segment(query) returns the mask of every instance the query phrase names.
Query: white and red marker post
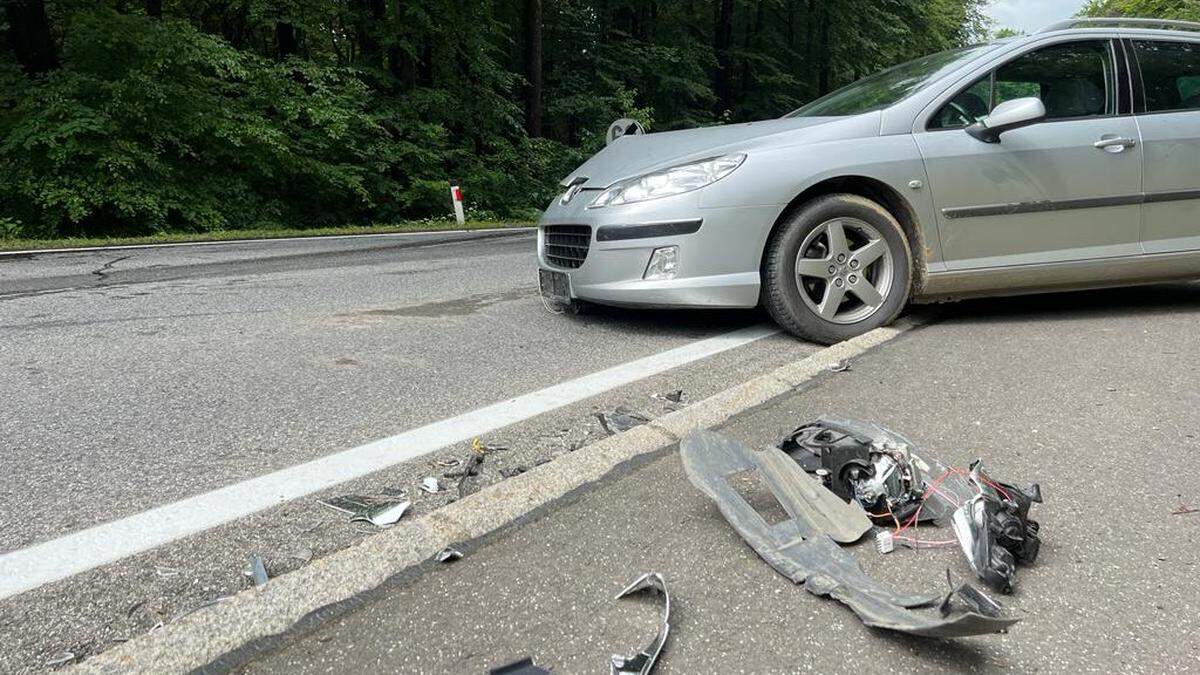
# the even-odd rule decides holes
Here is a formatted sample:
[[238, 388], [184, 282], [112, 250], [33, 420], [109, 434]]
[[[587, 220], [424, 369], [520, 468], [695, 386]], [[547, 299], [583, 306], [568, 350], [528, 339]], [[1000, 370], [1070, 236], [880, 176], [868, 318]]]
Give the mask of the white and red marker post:
[[457, 222], [460, 226], [465, 225], [465, 217], [461, 187], [451, 181], [450, 191]]

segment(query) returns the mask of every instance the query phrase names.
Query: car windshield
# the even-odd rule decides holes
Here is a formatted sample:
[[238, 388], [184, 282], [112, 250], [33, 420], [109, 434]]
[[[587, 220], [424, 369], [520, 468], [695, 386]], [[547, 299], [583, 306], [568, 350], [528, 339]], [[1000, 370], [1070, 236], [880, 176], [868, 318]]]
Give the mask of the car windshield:
[[960, 62], [973, 57], [996, 45], [981, 45], [950, 50], [930, 55], [898, 65], [859, 80], [810, 103], [790, 113], [784, 117], [815, 117], [856, 115], [885, 108], [903, 99]]

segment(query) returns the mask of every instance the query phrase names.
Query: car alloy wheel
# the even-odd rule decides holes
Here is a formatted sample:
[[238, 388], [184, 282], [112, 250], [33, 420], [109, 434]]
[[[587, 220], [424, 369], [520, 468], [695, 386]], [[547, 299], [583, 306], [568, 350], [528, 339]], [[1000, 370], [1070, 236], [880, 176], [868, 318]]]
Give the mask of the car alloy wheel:
[[869, 318], [885, 304], [891, 288], [895, 265], [887, 243], [875, 227], [859, 219], [845, 217], [828, 220], [812, 230], [800, 246], [795, 265], [797, 287], [804, 302], [816, 315], [831, 323], [854, 324]]

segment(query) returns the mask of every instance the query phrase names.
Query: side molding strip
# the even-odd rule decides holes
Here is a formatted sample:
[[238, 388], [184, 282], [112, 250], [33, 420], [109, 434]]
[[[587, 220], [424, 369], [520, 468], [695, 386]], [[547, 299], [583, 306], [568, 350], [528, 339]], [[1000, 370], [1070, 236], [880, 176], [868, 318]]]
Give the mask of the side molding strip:
[[1049, 200], [963, 207], [944, 208], [941, 214], [948, 219], [1011, 215], [1079, 209], [1134, 205], [1200, 199], [1200, 190], [1181, 190], [1175, 191], [1152, 193], [1144, 193], [1106, 197], [1059, 200]]

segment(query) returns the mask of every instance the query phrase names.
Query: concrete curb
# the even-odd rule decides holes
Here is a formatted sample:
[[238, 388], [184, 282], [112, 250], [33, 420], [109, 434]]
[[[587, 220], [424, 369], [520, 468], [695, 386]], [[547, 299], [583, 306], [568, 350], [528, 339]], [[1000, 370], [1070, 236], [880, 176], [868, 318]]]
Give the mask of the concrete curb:
[[794, 391], [842, 359], [854, 358], [920, 325], [920, 320], [904, 319], [890, 327], [882, 328], [830, 347], [627, 432], [604, 439], [516, 477], [510, 478], [416, 519], [405, 522], [269, 582], [263, 589], [250, 589], [76, 665], [75, 671], [90, 673], [141, 673], [186, 672], [200, 668], [256, 640], [285, 632], [308, 614], [375, 588], [396, 575], [425, 562], [446, 546], [479, 538], [504, 527], [590, 483], [598, 481], [622, 464], [672, 445], [691, 431], [716, 426], [735, 416]]

